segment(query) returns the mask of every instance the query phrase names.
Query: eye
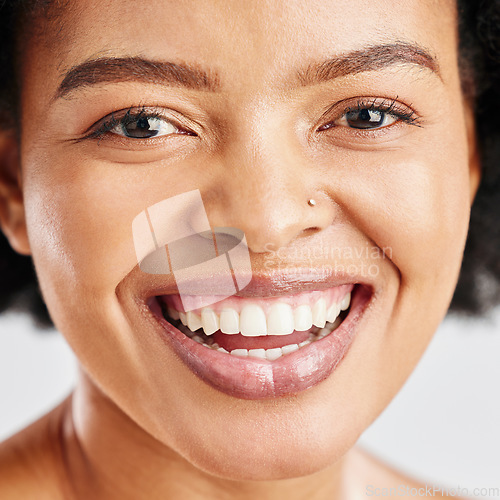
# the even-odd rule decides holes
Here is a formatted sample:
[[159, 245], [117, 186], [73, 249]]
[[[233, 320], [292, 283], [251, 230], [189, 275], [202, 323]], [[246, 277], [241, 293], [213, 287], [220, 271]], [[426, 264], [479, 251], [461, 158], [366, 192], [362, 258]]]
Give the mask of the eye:
[[395, 116], [383, 111], [365, 108], [360, 110], [350, 111], [346, 113], [337, 121], [337, 125], [358, 129], [375, 129], [385, 127], [391, 125], [397, 121], [398, 121], [398, 117]]
[[418, 126], [419, 118], [416, 114], [413, 109], [396, 102], [396, 100], [391, 100], [383, 99], [382, 102], [377, 102], [377, 99], [370, 99], [368, 102], [360, 99], [354, 106], [347, 106], [339, 117], [333, 121], [326, 124], [318, 129], [321, 131], [337, 127], [342, 127], [367, 131], [385, 128], [390, 126], [398, 122], [403, 122]]
[[148, 139], [176, 134], [195, 135], [195, 134], [184, 129], [165, 117], [160, 112], [149, 111], [144, 108], [136, 111], [130, 109], [123, 115], [112, 113], [110, 119], [106, 119], [91, 132], [89, 137], [94, 138], [101, 138], [108, 133], [110, 133], [130, 139]]

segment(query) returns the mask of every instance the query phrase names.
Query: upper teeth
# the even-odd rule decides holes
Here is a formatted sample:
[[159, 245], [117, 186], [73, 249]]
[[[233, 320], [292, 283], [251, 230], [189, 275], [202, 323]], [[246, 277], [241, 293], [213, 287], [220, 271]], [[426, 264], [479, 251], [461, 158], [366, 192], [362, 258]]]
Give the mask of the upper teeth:
[[169, 306], [168, 313], [171, 318], [178, 319], [193, 332], [202, 327], [206, 335], [211, 335], [218, 330], [227, 334], [235, 334], [240, 333], [244, 336], [283, 335], [291, 334], [294, 330], [299, 331], [309, 330], [313, 325], [323, 329], [327, 321], [333, 324], [341, 312], [349, 307], [352, 294], [348, 293], [338, 302], [327, 304], [326, 299], [321, 297], [313, 305], [303, 304], [293, 308], [290, 304], [279, 301], [270, 305], [266, 313], [262, 307], [251, 302], [243, 306], [240, 312], [233, 308], [223, 307], [219, 313], [208, 307], [201, 309], [201, 315], [191, 311], [186, 313], [180, 312]]

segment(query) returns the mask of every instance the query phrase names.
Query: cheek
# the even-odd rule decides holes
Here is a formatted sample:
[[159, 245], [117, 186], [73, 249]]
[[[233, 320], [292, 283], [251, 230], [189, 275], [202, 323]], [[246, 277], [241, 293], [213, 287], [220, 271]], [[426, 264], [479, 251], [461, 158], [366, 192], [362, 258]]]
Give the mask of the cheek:
[[381, 341], [365, 353], [366, 358], [373, 356], [377, 363], [380, 387], [384, 387], [385, 394], [393, 395], [415, 366], [447, 311], [458, 277], [468, 228], [470, 208], [468, 163], [464, 144], [458, 142], [443, 148], [430, 144], [424, 152], [391, 154], [391, 161], [376, 161], [376, 156], [372, 156], [369, 164], [364, 164], [345, 186], [341, 202], [348, 217], [374, 244], [385, 250], [388, 259], [394, 266], [398, 280], [395, 290], [395, 301]]
[[68, 291], [77, 287], [80, 295], [82, 286], [88, 293], [103, 294], [112, 292], [121, 279], [137, 265], [132, 232], [132, 221], [142, 210], [156, 202], [192, 188], [176, 182], [162, 183], [153, 180], [160, 174], [161, 166], [125, 165], [80, 160], [67, 155], [53, 154], [50, 158], [35, 151], [25, 160], [27, 176], [24, 183], [28, 226], [34, 259], [40, 263], [40, 274], [50, 274], [53, 285]]
[[[40, 266], [41, 270], [50, 269], [54, 276], [58, 276], [62, 279], [61, 283], [66, 288], [77, 281], [90, 285], [85, 279], [93, 278], [92, 285], [98, 288], [103, 285], [127, 262], [131, 262], [131, 254], [125, 234], [125, 223], [129, 211], [133, 211], [133, 203], [121, 199], [120, 186], [108, 178], [91, 176], [85, 165], [85, 173], [78, 173], [76, 169], [61, 175], [56, 163], [50, 162], [45, 165], [37, 165], [38, 172], [45, 169], [52, 172], [48, 175], [36, 174], [28, 176], [25, 185], [28, 228], [33, 247], [34, 258], [49, 265]], [[97, 272], [101, 273], [99, 279], [94, 279]]]
[[454, 155], [448, 154], [416, 155], [412, 158], [408, 153], [392, 156], [390, 160], [378, 163], [372, 159], [369, 165], [364, 165], [356, 171], [343, 193], [342, 202], [345, 210], [353, 223], [377, 245], [385, 251], [387, 258], [399, 269], [402, 286], [411, 282], [427, 282], [434, 277], [451, 275], [452, 281], [458, 271], [467, 232], [470, 206], [467, 162], [460, 152]]

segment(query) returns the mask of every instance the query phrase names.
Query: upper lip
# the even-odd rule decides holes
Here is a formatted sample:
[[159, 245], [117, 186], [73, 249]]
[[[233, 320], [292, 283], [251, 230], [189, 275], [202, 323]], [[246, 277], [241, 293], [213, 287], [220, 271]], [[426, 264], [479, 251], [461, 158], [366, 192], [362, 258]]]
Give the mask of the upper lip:
[[235, 296], [244, 297], [263, 297], [289, 295], [316, 290], [323, 290], [346, 284], [368, 284], [363, 278], [356, 279], [351, 276], [341, 275], [325, 274], [320, 276], [308, 270], [300, 271], [295, 270], [289, 273], [283, 272], [278, 272], [269, 274], [259, 273], [254, 273], [252, 279], [247, 287], [235, 294]]
[[[348, 284], [359, 284], [375, 289], [375, 284], [373, 280], [365, 276], [355, 276], [324, 269], [320, 274], [317, 270], [294, 268], [287, 273], [286, 269], [254, 271], [250, 283], [243, 289], [232, 295], [240, 297], [267, 297], [289, 295], [316, 290], [322, 290]], [[122, 281], [117, 289], [118, 293], [120, 287], [126, 283], [134, 288], [136, 298], [139, 302], [146, 303], [153, 297], [163, 295], [178, 294], [178, 289], [173, 275], [150, 275], [142, 272], [137, 265], [129, 275], [129, 279]], [[217, 290], [217, 275], [207, 277], [200, 277], [197, 281], [199, 285], [199, 295], [219, 295], [213, 292]]]

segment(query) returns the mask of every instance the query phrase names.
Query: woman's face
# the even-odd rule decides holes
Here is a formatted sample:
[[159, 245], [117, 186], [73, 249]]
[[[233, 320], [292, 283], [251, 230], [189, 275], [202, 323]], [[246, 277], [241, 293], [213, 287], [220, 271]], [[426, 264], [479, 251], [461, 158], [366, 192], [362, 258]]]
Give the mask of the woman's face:
[[[268, 479], [298, 476], [320, 470], [340, 458], [395, 395], [413, 369], [446, 312], [457, 281], [478, 174], [472, 151], [472, 123], [461, 93], [458, 69], [454, 1], [390, 0], [221, 2], [209, 0], [136, 3], [104, 0], [75, 0], [56, 17], [51, 28], [28, 42], [22, 77], [22, 180], [29, 247], [51, 315], [74, 350], [91, 381], [144, 430], [203, 470], [233, 479]], [[254, 279], [237, 300], [243, 306], [273, 295], [292, 302], [300, 290], [341, 290], [338, 286], [356, 284], [351, 308], [338, 337], [352, 340], [337, 367], [327, 351], [341, 349], [326, 338], [297, 351], [272, 362], [256, 360], [252, 368], [238, 357], [220, 352], [200, 361], [195, 341], [183, 342], [150, 309], [152, 297], [175, 292], [172, 275], [149, 274], [138, 268], [131, 223], [143, 210], [163, 200], [198, 189], [211, 226], [237, 227], [245, 233]], [[131, 107], [131, 114], [145, 108], [142, 119], [97, 135], [92, 133], [112, 117], [119, 121]], [[123, 61], [84, 67], [65, 79], [72, 68], [98, 58], [140, 58], [163, 65], [141, 62], [132, 68]], [[160, 132], [152, 138], [138, 138], [137, 130], [148, 126]], [[22, 227], [12, 231], [14, 244], [23, 250]], [[211, 280], [200, 277], [200, 295], [209, 294]], [[167, 66], [167, 62], [197, 70]]]

